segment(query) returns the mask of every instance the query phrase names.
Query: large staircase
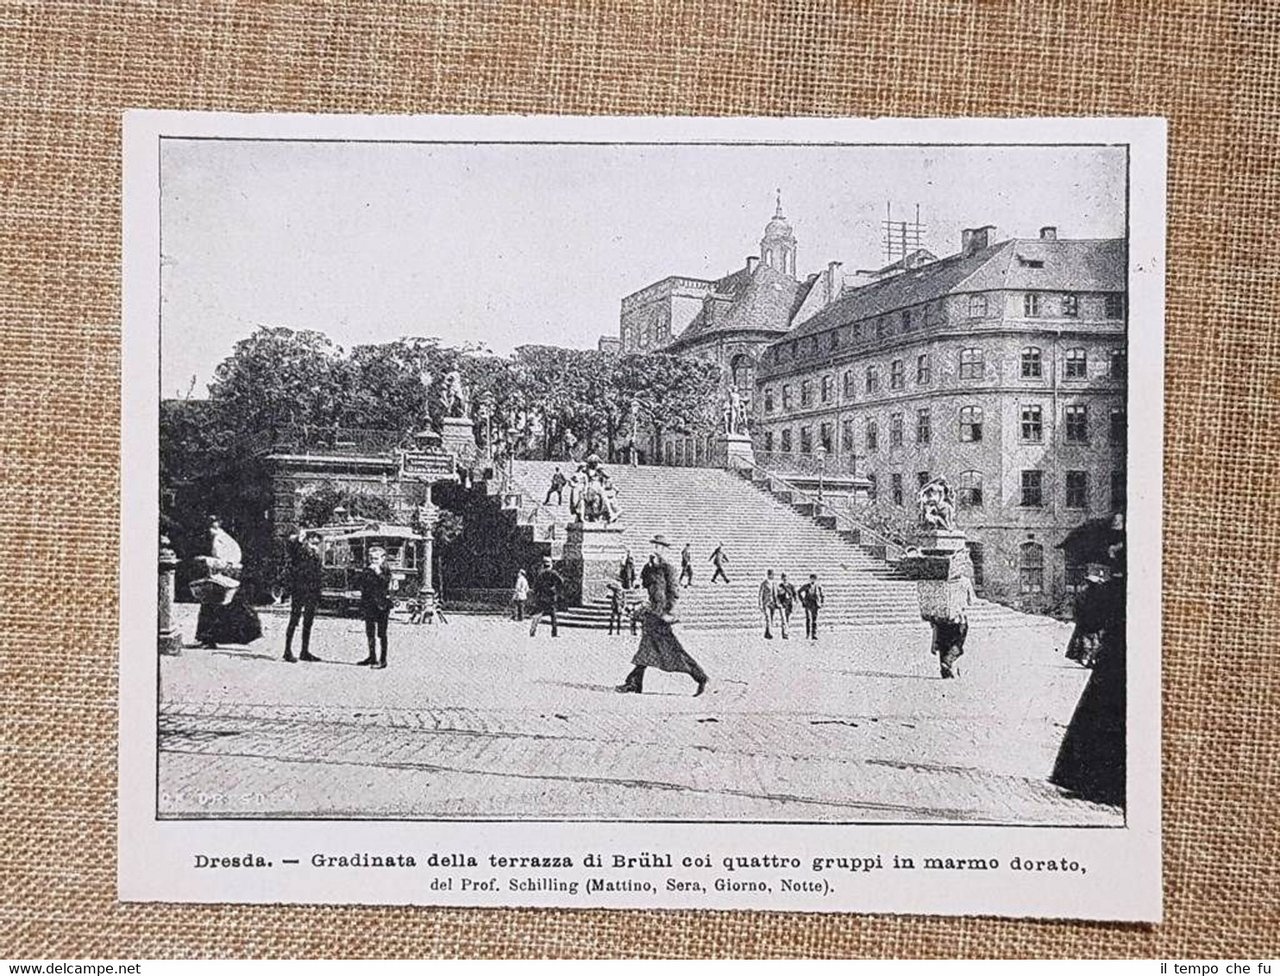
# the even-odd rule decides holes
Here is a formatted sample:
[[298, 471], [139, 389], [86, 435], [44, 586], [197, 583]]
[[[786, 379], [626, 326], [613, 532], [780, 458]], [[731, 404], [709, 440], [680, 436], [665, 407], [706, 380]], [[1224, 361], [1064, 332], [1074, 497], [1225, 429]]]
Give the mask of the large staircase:
[[[695, 577], [693, 586], [682, 591], [677, 614], [689, 628], [743, 629], [761, 625], [757, 591], [767, 568], [786, 575], [798, 587], [816, 572], [826, 595], [819, 625], [833, 627], [919, 623], [915, 583], [898, 577], [891, 565], [869, 548], [861, 547], [812, 517], [812, 506], [722, 469], [610, 465], [607, 469], [618, 490], [622, 544], [630, 549], [639, 570], [652, 550], [650, 539], [659, 532], [672, 544], [665, 556], [678, 572], [682, 545], [691, 544]], [[516, 461], [509, 490], [523, 498], [510, 501], [537, 536], [552, 543], [552, 552], [558, 556], [569, 520], [567, 489], [564, 506], [542, 505], [556, 462]], [[991, 626], [1050, 622], [982, 600], [971, 612], [971, 622]], [[560, 616], [563, 626], [606, 627], [608, 614], [607, 604], [601, 602], [567, 610]], [[710, 554], [718, 543], [725, 547], [730, 583], [711, 584]], [[803, 615], [798, 607], [791, 623], [803, 633]], [[567, 475], [572, 465], [559, 465]]]

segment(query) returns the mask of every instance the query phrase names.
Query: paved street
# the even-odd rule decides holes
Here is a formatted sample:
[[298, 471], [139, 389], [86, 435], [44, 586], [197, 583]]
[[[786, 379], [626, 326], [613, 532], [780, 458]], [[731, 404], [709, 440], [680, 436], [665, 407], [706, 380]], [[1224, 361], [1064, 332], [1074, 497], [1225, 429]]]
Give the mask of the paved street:
[[[360, 621], [318, 618], [312, 646], [324, 664], [281, 662], [285, 617], [263, 613], [265, 637], [248, 648], [192, 649], [162, 661], [160, 720], [160, 811], [163, 816], [280, 817], [520, 818], [1010, 822], [1044, 824], [1119, 824], [1119, 812], [1065, 797], [1044, 781], [1087, 673], [1061, 659], [1068, 629], [1049, 627], [971, 633], [959, 681], [938, 679], [925, 625], [823, 633], [820, 642], [765, 640], [756, 633], [685, 632], [686, 645], [712, 678], [705, 695], [694, 699], [689, 677], [649, 671], [643, 697], [613, 691], [626, 673], [637, 639], [566, 629], [553, 641], [545, 624], [535, 639], [513, 620], [454, 616], [450, 625], [412, 626], [393, 622], [388, 670], [354, 667], [366, 652]], [[179, 606], [177, 622], [189, 639], [194, 630], [195, 606]]]

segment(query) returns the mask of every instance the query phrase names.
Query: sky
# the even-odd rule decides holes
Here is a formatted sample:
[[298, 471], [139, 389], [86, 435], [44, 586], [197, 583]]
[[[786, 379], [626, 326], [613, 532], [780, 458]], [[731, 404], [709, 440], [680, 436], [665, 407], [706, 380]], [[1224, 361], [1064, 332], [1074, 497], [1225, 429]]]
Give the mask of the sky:
[[912, 219], [918, 203], [926, 247], [941, 257], [958, 251], [961, 228], [994, 224], [997, 238], [1038, 236], [1040, 226], [1055, 225], [1061, 238], [1120, 237], [1125, 231], [1125, 158], [1120, 148], [1071, 147], [577, 146], [165, 140], [161, 156], [162, 304], [161, 395], [202, 397], [217, 365], [259, 324], [324, 331], [342, 348], [410, 335], [439, 335], [447, 344], [481, 343], [502, 354], [525, 342], [594, 348], [599, 335], [617, 335], [620, 298], [670, 274], [715, 279], [745, 265], [773, 214], [777, 189], [798, 242], [797, 271], [801, 277], [841, 260], [847, 273], [884, 264], [881, 223], [890, 204], [895, 219]]

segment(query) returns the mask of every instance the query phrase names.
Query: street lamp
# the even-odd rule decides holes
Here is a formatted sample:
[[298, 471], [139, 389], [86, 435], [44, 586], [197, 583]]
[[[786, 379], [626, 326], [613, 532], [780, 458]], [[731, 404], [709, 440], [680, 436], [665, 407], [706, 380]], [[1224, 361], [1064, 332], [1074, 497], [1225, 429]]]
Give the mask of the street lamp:
[[[823, 504], [824, 498], [825, 462], [827, 454], [827, 450], [824, 444], [819, 444], [816, 451], [819, 463], [819, 482], [817, 498], [819, 510]], [[814, 514], [821, 514], [820, 511]]]
[[485, 435], [486, 467], [491, 467], [493, 462], [492, 435], [492, 428], [491, 424], [494, 407], [494, 398], [491, 392], [485, 391], [479, 398], [480, 413], [485, 423]]

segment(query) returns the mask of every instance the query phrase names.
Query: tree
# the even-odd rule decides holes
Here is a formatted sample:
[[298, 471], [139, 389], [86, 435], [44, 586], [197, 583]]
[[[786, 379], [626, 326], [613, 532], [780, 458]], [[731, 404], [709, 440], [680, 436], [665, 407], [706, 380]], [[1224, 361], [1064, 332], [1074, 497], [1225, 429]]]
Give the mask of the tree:
[[720, 367], [707, 361], [657, 353], [625, 355], [616, 360], [614, 385], [616, 400], [621, 416], [626, 416], [633, 399], [640, 404], [642, 421], [649, 426], [656, 441], [667, 431], [689, 432], [713, 430], [719, 407]]

